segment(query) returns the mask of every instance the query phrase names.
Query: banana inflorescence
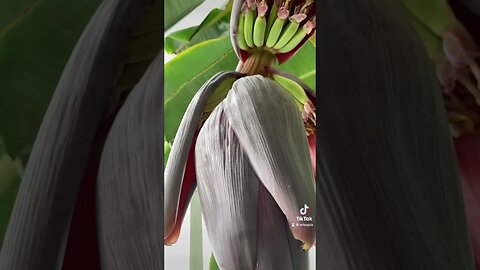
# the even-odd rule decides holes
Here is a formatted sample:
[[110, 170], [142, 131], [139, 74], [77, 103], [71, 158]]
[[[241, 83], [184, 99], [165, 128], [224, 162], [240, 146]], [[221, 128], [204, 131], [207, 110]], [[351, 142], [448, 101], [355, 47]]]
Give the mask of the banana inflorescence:
[[291, 51], [301, 44], [304, 39], [315, 29], [315, 16], [313, 15], [315, 7], [315, 0], [307, 0], [294, 7], [292, 5], [293, 0], [275, 0], [271, 6], [268, 5], [266, 0], [245, 0], [242, 4], [241, 13], [238, 20], [238, 34], [237, 41], [240, 49], [247, 51], [253, 49], [262, 48], [270, 51], [275, 54], [286, 53]]
[[436, 70], [439, 81], [443, 88], [443, 95], [449, 119], [452, 136], [457, 138], [464, 134], [471, 133], [479, 130], [480, 120], [477, 112], [480, 105], [480, 69], [477, 58], [480, 52], [474, 39], [463, 25], [459, 22], [447, 1], [441, 0], [416, 1], [412, 0], [401, 0], [404, 6], [408, 12], [413, 26], [424, 43], [429, 56], [436, 62]]

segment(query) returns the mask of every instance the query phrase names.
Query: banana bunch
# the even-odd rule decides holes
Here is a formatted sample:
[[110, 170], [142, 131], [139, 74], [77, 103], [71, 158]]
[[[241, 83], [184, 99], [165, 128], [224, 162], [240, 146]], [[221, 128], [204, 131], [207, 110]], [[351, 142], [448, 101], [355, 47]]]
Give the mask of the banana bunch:
[[261, 0], [245, 0], [241, 1], [236, 1], [232, 12], [231, 29], [232, 44], [234, 45], [235, 50], [242, 60], [246, 59], [248, 54], [257, 50], [264, 50], [278, 56], [278, 60], [282, 63], [292, 56], [314, 33], [316, 20], [315, 11], [315, 0], [304, 0], [300, 1], [288, 0], [277, 0], [273, 1]]
[[[269, 11], [265, 0], [254, 2], [251, 0], [243, 2], [242, 11], [239, 18], [239, 24], [238, 28], [240, 33], [238, 37], [238, 43], [241, 49], [246, 51], [253, 48], [267, 47], [276, 53], [285, 53], [290, 51], [300, 44], [303, 39], [313, 31], [315, 24], [315, 17], [314, 17], [302, 24], [303, 21], [307, 18], [307, 14], [312, 7], [314, 0], [309, 0], [294, 9], [294, 14], [290, 15], [290, 11], [289, 7], [292, 1], [288, 0], [282, 3], [275, 1]], [[267, 17], [268, 12], [268, 21]]]

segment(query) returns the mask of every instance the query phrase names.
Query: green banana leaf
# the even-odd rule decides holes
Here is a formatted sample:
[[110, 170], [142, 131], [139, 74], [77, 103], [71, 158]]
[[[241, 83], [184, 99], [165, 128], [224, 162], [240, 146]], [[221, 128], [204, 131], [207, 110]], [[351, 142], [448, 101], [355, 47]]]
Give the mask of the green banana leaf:
[[19, 0], [15, 1], [1, 1], [0, 4], [0, 33], [4, 31], [4, 29], [8, 27], [9, 23], [14, 21], [16, 16], [23, 10], [24, 10], [28, 7], [31, 7], [35, 2], [27, 0]]
[[228, 35], [231, 6], [229, 4], [225, 10], [217, 9], [212, 10], [204, 20], [202, 23], [196, 26], [180, 30], [171, 34], [165, 38], [164, 48], [166, 53], [173, 54], [177, 54], [194, 45], [207, 40]]
[[210, 258], [209, 266], [209, 270], [220, 270], [220, 269], [217, 263], [213, 254], [213, 252]]
[[234, 70], [238, 61], [231, 46], [229, 37], [206, 41], [192, 47], [180, 54], [165, 65], [164, 75], [165, 81], [164, 95], [165, 103], [164, 111], [165, 113], [165, 136], [167, 141], [172, 142], [184, 113], [190, 101], [201, 86], [216, 73], [223, 71]]
[[[102, 0], [88, 0], [71, 2], [59, 0], [30, 1], [24, 0], [2, 0], [0, 4], [0, 79], [2, 86], [0, 93], [0, 131], [3, 135], [9, 155], [13, 157], [20, 156], [26, 160], [47, 107], [60, 75], [71, 52], [82, 31]], [[204, 1], [202, 0], [166, 0], [164, 3], [165, 11], [164, 29], [167, 29]], [[151, 19], [159, 20], [157, 16]]]
[[8, 224], [10, 216], [12, 211], [16, 196], [21, 180], [18, 175], [15, 175], [8, 180], [2, 178], [2, 184], [7, 184], [4, 182], [9, 182], [8, 184], [2, 192], [0, 196], [0, 244], [3, 243], [4, 234]]
[[171, 149], [171, 143], [170, 143], [164, 139], [164, 167], [166, 164], [166, 160], [167, 162]]
[[180, 20], [186, 15], [199, 5], [205, 1], [203, 0], [164, 0], [164, 29], [167, 29], [171, 27]]
[[[14, 163], [11, 158], [7, 155], [5, 150], [5, 146], [1, 137], [0, 138], [0, 198], [2, 197], [4, 193], [9, 187], [17, 176], [17, 171], [15, 167]], [[0, 215], [1, 217], [1, 213], [0, 211]]]
[[0, 63], [0, 79], [2, 86], [0, 93], [0, 133], [3, 135], [8, 153], [13, 157], [20, 156], [27, 157], [41, 121], [59, 77], [75, 43], [86, 24], [101, 1], [97, 0], [89, 0], [73, 2], [58, 0], [30, 1], [2, 0], [0, 6]]
[[11, 159], [6, 153], [5, 145], [0, 135], [0, 243], [3, 243], [3, 238], [9, 219], [15, 198], [16, 193], [20, 182], [20, 178], [14, 165], [14, 163]]

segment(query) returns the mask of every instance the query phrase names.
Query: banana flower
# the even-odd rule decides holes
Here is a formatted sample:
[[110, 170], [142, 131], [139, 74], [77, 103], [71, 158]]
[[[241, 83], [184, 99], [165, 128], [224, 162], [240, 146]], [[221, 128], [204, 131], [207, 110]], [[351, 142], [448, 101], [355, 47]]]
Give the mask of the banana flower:
[[[198, 127], [205, 107], [205, 102], [215, 82], [210, 81], [196, 95], [190, 104], [179, 128], [165, 171], [165, 244], [173, 244], [178, 236], [180, 224], [185, 211], [185, 196], [191, 195], [193, 189], [184, 187], [193, 183], [184, 177], [194, 177], [198, 186], [203, 215], [217, 261], [221, 269], [307, 269], [307, 255], [301, 250], [307, 250], [315, 243], [315, 232], [313, 216], [315, 209], [315, 190], [307, 141], [302, 118], [292, 97], [275, 82], [260, 75], [237, 79], [224, 100], [218, 104], [198, 131]], [[193, 160], [186, 157], [195, 154], [195, 173], [186, 171]]]

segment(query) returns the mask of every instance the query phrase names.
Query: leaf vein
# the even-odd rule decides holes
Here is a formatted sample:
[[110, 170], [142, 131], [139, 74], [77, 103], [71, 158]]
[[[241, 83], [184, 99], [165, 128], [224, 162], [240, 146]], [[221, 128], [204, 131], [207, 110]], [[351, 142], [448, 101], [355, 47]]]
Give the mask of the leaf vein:
[[197, 78], [204, 74], [213, 66], [218, 63], [223, 59], [228, 56], [232, 51], [233, 53], [233, 49], [230, 49], [222, 55], [217, 59], [209, 65], [199, 73], [183, 83], [178, 89], [174, 90], [170, 96], [165, 100], [164, 105], [166, 106], [168, 102], [174, 98], [184, 87]]

